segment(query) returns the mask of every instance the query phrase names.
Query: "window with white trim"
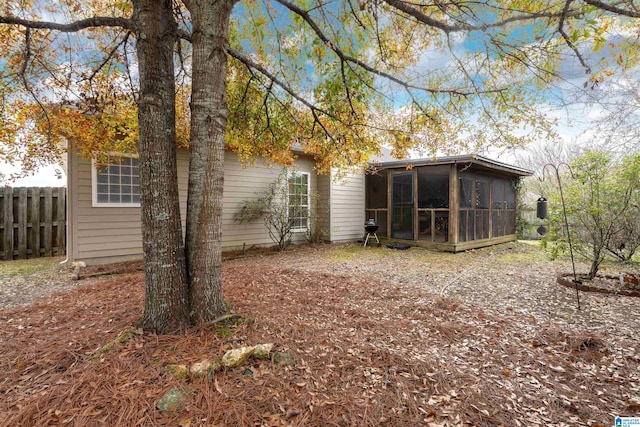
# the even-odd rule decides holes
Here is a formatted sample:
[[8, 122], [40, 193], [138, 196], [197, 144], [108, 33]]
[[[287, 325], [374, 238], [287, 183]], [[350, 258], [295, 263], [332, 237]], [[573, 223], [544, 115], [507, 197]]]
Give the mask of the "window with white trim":
[[96, 167], [95, 163], [92, 159], [92, 205], [95, 207], [140, 207], [139, 158], [128, 156], [117, 156], [113, 155], [108, 157], [107, 163]]
[[292, 222], [292, 232], [306, 232], [309, 226], [310, 200], [310, 177], [309, 173], [303, 172], [291, 172], [288, 178], [288, 206], [289, 218]]

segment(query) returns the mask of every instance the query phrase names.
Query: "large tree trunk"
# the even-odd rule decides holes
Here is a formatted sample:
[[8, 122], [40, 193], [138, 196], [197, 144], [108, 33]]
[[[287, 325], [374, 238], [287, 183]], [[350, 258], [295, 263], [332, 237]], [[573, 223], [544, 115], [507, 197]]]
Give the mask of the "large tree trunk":
[[173, 58], [177, 27], [173, 13], [171, 0], [134, 0], [134, 20], [136, 24], [137, 50], [139, 65], [140, 92], [138, 109], [141, 192], [141, 210], [144, 264], [145, 304], [141, 325], [144, 329], [158, 333], [178, 331], [188, 325], [188, 292], [178, 196], [176, 153], [175, 118], [175, 87]]
[[230, 18], [233, 7], [237, 0], [195, 0], [187, 3], [191, 13], [193, 29], [192, 44], [193, 51], [192, 74], [190, 163], [187, 211], [186, 250], [187, 268], [190, 289], [191, 319], [194, 323], [211, 321], [226, 310], [223, 297], [221, 268], [224, 141], [228, 115], [226, 93], [227, 58], [226, 53]]

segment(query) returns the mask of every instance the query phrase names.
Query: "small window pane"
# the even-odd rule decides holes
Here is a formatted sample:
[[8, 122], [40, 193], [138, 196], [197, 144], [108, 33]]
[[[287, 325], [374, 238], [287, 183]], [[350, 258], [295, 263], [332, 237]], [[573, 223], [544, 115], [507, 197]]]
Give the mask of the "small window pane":
[[96, 201], [99, 203], [117, 204], [122, 203], [139, 203], [139, 182], [138, 169], [139, 160], [131, 157], [124, 157], [120, 158], [110, 158], [108, 162], [112, 163], [107, 167], [100, 167], [96, 172]]

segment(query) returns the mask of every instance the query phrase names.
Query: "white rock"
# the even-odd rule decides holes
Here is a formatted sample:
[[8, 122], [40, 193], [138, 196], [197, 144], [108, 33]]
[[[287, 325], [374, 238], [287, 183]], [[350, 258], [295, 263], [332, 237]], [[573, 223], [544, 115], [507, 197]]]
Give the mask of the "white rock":
[[211, 375], [221, 368], [218, 362], [205, 359], [199, 362], [192, 364], [189, 371], [192, 376], [199, 377], [203, 377]]
[[225, 354], [222, 358], [222, 362], [225, 367], [235, 367], [243, 365], [250, 358], [254, 351], [254, 347], [241, 347], [241, 348], [229, 350]]
[[253, 356], [258, 359], [268, 359], [270, 358], [270, 354], [274, 346], [274, 343], [266, 343], [264, 344], [258, 344], [254, 347], [254, 351]]

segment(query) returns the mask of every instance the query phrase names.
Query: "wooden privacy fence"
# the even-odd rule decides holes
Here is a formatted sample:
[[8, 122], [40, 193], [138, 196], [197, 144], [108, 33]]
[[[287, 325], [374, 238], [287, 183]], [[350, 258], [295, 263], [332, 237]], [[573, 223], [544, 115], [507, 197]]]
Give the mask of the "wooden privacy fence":
[[18, 187], [14, 188], [6, 187], [0, 188], [0, 260], [6, 260], [58, 256], [64, 255], [66, 251], [66, 187]]

